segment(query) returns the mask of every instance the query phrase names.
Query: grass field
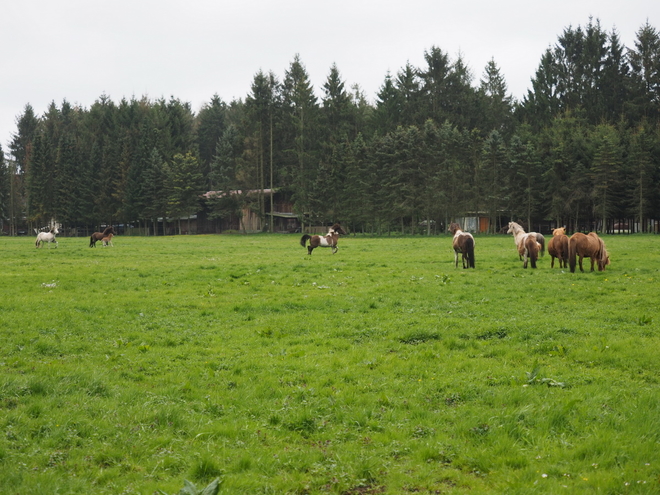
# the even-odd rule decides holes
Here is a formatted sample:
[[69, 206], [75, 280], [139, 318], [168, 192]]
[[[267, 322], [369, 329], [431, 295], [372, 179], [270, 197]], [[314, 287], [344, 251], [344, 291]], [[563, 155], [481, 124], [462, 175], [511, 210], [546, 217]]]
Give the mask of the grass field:
[[233, 236], [115, 237], [113, 248], [88, 248], [88, 239], [60, 238], [58, 248], [35, 249], [31, 238], [0, 238], [0, 492], [4, 494], [130, 494], [177, 493], [187, 478], [201, 487], [220, 477], [221, 493], [362, 494], [448, 493], [539, 494], [558, 493], [639, 494], [660, 492], [660, 346], [659, 326], [660, 236], [605, 236], [612, 263], [605, 272], [574, 273], [551, 267], [547, 253], [537, 270], [523, 269], [510, 236], [476, 237], [476, 270], [455, 269], [449, 236], [402, 238], [342, 237], [337, 255], [318, 248], [308, 257], [297, 236], [275, 235]]

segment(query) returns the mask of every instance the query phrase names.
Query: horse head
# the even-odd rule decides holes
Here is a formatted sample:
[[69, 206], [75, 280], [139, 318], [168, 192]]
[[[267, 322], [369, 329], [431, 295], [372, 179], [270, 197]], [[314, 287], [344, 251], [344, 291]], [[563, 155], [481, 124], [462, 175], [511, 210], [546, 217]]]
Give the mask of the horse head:
[[553, 229], [552, 234], [553, 232], [553, 236], [565, 235], [566, 233], [566, 231], [565, 227], [561, 227], [559, 228]]
[[460, 231], [460, 226], [458, 223], [452, 222], [451, 222], [449, 226], [448, 230], [453, 236], [459, 229]]
[[340, 235], [346, 235], [346, 233], [341, 226], [340, 223], [336, 223], [330, 228], [329, 233], [336, 233]]

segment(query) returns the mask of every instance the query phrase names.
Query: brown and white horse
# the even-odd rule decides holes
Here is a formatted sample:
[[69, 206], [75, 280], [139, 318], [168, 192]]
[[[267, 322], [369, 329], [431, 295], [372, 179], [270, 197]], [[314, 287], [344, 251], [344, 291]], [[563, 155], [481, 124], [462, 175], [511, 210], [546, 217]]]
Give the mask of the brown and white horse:
[[568, 268], [569, 243], [568, 245], [569, 239], [565, 232], [565, 227], [561, 227], [553, 230], [553, 236], [548, 244], [548, 252], [551, 257], [551, 268], [554, 268], [554, 259], [558, 258], [560, 268]]
[[475, 242], [473, 236], [468, 232], [463, 232], [460, 228], [460, 224], [452, 222], [448, 229], [453, 236], [452, 246], [454, 250], [455, 258], [455, 267], [458, 267], [458, 253], [462, 253], [462, 260], [463, 268], [465, 269], [469, 267], [475, 268], [475, 263], [474, 248]]
[[300, 242], [301, 246], [306, 247], [307, 242], [309, 239], [308, 254], [311, 255], [313, 250], [317, 247], [330, 247], [333, 255], [338, 251], [337, 242], [340, 234], [345, 235], [346, 233], [339, 223], [335, 223], [329, 230], [328, 234], [324, 236], [304, 234], [301, 238]]
[[603, 240], [595, 233], [591, 231], [588, 235], [578, 232], [569, 237], [569, 252], [568, 256], [569, 260], [570, 271], [575, 273], [576, 261], [576, 256], [579, 256], [579, 266], [581, 271], [584, 272], [582, 262], [584, 257], [589, 257], [591, 260], [591, 271], [594, 271], [594, 262], [597, 262], [598, 270], [604, 272], [606, 265], [610, 265], [610, 259]]
[[89, 247], [95, 247], [97, 241], [101, 240], [105, 237], [112, 233], [113, 234], [115, 233], [113, 227], [109, 226], [101, 232], [95, 232], [91, 235]]

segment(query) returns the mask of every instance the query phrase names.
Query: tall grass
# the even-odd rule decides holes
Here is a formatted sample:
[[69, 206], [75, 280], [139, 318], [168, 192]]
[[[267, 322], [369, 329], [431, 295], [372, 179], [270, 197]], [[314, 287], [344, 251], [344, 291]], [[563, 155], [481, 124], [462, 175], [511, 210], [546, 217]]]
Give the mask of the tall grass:
[[115, 248], [88, 248], [86, 239], [60, 238], [58, 249], [35, 249], [30, 238], [0, 238], [0, 429], [0, 485], [5, 493], [174, 493], [189, 479], [200, 486], [220, 477], [222, 493], [655, 493], [659, 490], [660, 374], [657, 298], [660, 263], [659, 239], [651, 236], [605, 237], [612, 263], [606, 272], [576, 273], [549, 267], [549, 257], [541, 259], [538, 270], [523, 270], [511, 237], [477, 237], [476, 270], [454, 269], [450, 237], [418, 238], [343, 237], [336, 255], [317, 250], [309, 257], [296, 238], [287, 235], [115, 238]]

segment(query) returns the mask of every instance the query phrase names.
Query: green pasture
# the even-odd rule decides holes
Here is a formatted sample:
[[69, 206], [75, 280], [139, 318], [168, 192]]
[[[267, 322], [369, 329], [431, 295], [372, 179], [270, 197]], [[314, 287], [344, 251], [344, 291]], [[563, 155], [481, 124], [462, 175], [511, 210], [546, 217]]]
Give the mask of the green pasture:
[[476, 270], [455, 269], [450, 237], [341, 237], [337, 255], [319, 248], [309, 257], [295, 235], [218, 235], [166, 237], [114, 237], [114, 247], [89, 249], [87, 238], [59, 238], [59, 248], [34, 249], [34, 238], [0, 238], [0, 494], [129, 494], [178, 493], [187, 479], [202, 487], [219, 477], [223, 494], [416, 494], [423, 493], [562, 494], [636, 494], [660, 492], [660, 343], [659, 328], [660, 236], [605, 236], [612, 263], [605, 272], [569, 273], [543, 256], [536, 270], [522, 268], [511, 236], [476, 237]]

